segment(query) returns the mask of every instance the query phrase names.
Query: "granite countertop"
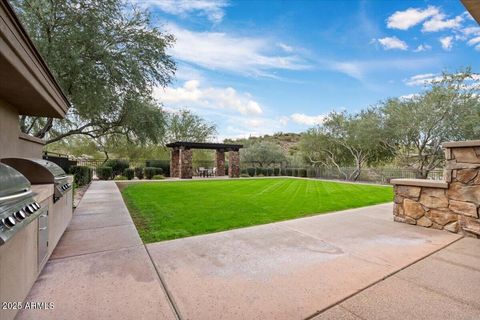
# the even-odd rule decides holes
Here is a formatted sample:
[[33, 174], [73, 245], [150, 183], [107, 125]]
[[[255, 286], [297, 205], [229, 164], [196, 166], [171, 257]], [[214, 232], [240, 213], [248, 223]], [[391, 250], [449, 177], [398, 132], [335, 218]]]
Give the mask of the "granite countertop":
[[53, 196], [54, 192], [54, 185], [52, 184], [37, 184], [31, 186], [31, 190], [35, 193], [34, 197], [35, 201], [40, 202], [41, 202], [50, 197]]

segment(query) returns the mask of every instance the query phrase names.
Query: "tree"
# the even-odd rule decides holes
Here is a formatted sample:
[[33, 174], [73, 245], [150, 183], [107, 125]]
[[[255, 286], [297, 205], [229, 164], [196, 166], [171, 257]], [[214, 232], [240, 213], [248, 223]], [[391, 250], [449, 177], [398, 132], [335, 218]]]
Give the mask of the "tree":
[[215, 124], [207, 122], [202, 118], [188, 110], [181, 110], [179, 111], [168, 114], [166, 118], [167, 126], [167, 141], [170, 142], [178, 141], [199, 142], [204, 142], [215, 137], [217, 132]]
[[[315, 165], [333, 166], [349, 180], [357, 180], [361, 173], [362, 168], [367, 164], [377, 162], [389, 158], [392, 154], [390, 147], [384, 143], [385, 127], [382, 115], [377, 108], [369, 108], [356, 114], [338, 113], [333, 112], [328, 115], [322, 126], [315, 129], [310, 129], [304, 137], [301, 144], [302, 150], [310, 162]], [[354, 166], [354, 171], [348, 174], [346, 171], [342, 170], [342, 166]]]
[[172, 58], [166, 54], [166, 49], [174, 44], [174, 37], [151, 26], [147, 13], [120, 0], [12, 0], [13, 4], [27, 30], [72, 104], [66, 119], [58, 120], [23, 116], [20, 120], [21, 131], [45, 139], [48, 144], [73, 135], [84, 135], [96, 138], [111, 135], [122, 135], [133, 141], [141, 143], [148, 141], [157, 142], [163, 138], [165, 131], [165, 121], [163, 113], [157, 102], [152, 97], [152, 87], [157, 86], [167, 86], [171, 81], [175, 71], [175, 64]]
[[241, 157], [243, 162], [253, 163], [257, 164], [261, 167], [266, 167], [273, 163], [283, 162], [286, 159], [281, 147], [277, 144], [270, 142], [265, 141], [261, 141], [250, 145], [241, 150]]
[[398, 162], [403, 166], [414, 169], [417, 178], [427, 178], [429, 172], [439, 166], [443, 160], [442, 143], [451, 140], [464, 140], [478, 138], [480, 134], [480, 101], [478, 97], [479, 86], [474, 82], [479, 79], [478, 75], [472, 74], [468, 69], [462, 72], [453, 74], [444, 74], [441, 78], [430, 83], [427, 90], [407, 100], [395, 99], [387, 100], [382, 107], [386, 120], [386, 126], [389, 130], [389, 142], [395, 149]]

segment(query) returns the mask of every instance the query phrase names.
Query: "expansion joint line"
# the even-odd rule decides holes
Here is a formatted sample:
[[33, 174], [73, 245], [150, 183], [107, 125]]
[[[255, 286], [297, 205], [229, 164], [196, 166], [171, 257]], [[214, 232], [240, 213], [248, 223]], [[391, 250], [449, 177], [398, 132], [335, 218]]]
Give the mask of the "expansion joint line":
[[178, 320], [182, 320], [183, 319], [180, 313], [179, 308], [175, 302], [172, 294], [168, 288], [165, 281], [161, 275], [155, 263], [154, 262], [152, 257], [146, 245], [144, 243], [144, 247], [154, 268], [156, 272], [162, 287], [165, 293], [174, 312], [176, 317]]

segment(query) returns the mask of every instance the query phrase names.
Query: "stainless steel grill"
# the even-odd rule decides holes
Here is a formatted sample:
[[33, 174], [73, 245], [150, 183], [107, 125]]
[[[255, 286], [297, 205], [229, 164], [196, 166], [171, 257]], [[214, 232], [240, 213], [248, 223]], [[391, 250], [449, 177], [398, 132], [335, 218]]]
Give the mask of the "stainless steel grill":
[[0, 161], [11, 166], [20, 172], [33, 184], [54, 184], [55, 188], [54, 197], [55, 202], [71, 189], [72, 185], [68, 182], [68, 178], [63, 169], [56, 164], [47, 160], [40, 159], [20, 158], [5, 158]]
[[2, 245], [10, 239], [20, 230], [34, 220], [46, 210], [39, 205], [33, 198], [30, 182], [19, 172], [7, 165], [0, 163], [0, 245]]

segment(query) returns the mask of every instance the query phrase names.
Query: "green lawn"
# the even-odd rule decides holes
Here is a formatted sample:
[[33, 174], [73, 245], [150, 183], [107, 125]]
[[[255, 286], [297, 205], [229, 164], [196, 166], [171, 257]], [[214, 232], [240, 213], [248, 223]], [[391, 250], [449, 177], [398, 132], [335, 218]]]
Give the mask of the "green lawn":
[[135, 183], [123, 188], [122, 193], [142, 239], [147, 243], [255, 225], [301, 217], [328, 212], [370, 205], [392, 201], [393, 195], [391, 187], [383, 186], [343, 183], [314, 180], [280, 178], [276, 179], [246, 179], [226, 180]]

